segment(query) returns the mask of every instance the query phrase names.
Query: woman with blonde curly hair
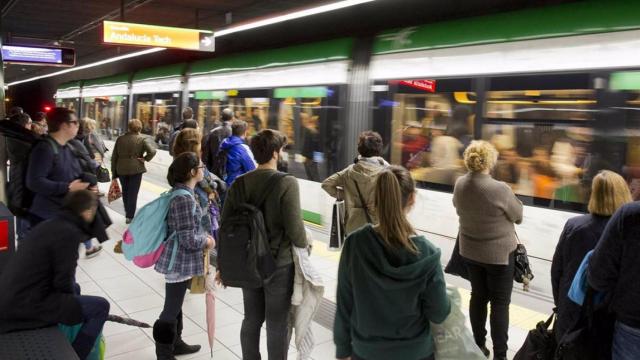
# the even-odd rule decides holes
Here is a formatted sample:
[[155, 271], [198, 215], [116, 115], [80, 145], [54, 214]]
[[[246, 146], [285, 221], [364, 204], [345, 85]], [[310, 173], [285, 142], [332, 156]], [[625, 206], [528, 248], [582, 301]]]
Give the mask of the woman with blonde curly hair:
[[498, 151], [487, 141], [473, 141], [464, 152], [464, 163], [469, 172], [458, 179], [454, 187], [453, 202], [459, 217], [459, 243], [460, 255], [464, 258], [472, 288], [470, 304], [470, 319], [475, 340], [486, 356], [490, 353], [485, 344], [487, 332], [485, 327], [487, 315], [487, 304], [491, 304], [490, 322], [494, 353], [494, 359], [506, 359], [509, 322], [509, 307], [513, 285], [514, 263], [514, 253], [517, 243], [514, 225], [522, 222], [523, 214], [523, 206], [506, 183], [493, 179], [490, 174], [497, 161]]

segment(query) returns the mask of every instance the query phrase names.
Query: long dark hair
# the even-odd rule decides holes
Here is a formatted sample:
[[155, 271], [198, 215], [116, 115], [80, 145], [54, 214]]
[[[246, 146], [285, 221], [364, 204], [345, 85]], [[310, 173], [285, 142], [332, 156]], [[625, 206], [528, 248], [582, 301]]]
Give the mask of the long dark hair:
[[192, 170], [197, 169], [200, 163], [200, 160], [196, 153], [190, 152], [185, 152], [176, 157], [173, 161], [168, 170], [167, 177], [169, 184], [173, 187], [178, 183], [184, 183], [190, 180], [193, 176], [191, 172]]

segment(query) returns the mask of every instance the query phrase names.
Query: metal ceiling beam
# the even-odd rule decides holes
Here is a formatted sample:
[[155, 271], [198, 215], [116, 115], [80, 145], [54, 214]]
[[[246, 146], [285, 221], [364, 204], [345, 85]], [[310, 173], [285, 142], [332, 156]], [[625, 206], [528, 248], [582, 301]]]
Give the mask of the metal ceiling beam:
[[2, 8], [1, 12], [1, 16], [3, 17], [8, 14], [11, 10], [19, 1], [20, 0], [10, 0], [6, 2], [6, 3]]

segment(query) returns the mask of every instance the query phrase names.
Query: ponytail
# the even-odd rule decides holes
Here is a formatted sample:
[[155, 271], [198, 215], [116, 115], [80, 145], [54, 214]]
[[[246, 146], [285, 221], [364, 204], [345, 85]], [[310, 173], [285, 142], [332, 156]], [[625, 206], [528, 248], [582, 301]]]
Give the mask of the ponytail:
[[397, 249], [403, 248], [415, 254], [418, 253], [417, 247], [410, 239], [411, 235], [415, 235], [415, 231], [406, 216], [405, 210], [412, 195], [415, 191], [415, 184], [410, 174], [405, 168], [398, 166], [390, 166], [378, 175], [375, 185], [375, 192], [374, 196], [376, 209], [379, 221], [378, 232], [389, 247]]

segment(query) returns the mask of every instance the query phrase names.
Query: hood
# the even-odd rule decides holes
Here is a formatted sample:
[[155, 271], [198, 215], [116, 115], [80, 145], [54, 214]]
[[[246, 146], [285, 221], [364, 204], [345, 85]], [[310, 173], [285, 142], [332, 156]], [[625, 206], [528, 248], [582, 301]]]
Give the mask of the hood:
[[0, 123], [0, 133], [7, 137], [30, 143], [34, 143], [38, 138], [34, 133], [20, 125], [16, 123], [9, 120], [2, 120]]
[[372, 275], [372, 280], [377, 282], [386, 289], [397, 289], [415, 287], [417, 292], [424, 288], [425, 279], [433, 277], [436, 271], [441, 268], [440, 255], [440, 250], [436, 248], [421, 236], [415, 236], [413, 239], [420, 252], [416, 255], [404, 250], [390, 250], [370, 224], [364, 227], [366, 238], [356, 242], [359, 246], [355, 250], [359, 255], [367, 272]]
[[226, 150], [227, 150], [236, 145], [244, 144], [245, 143], [243, 139], [237, 136], [232, 136], [223, 140], [222, 144], [221, 145], [221, 149]]
[[355, 173], [360, 174], [364, 179], [362, 180], [367, 180], [371, 177], [376, 175], [385, 168], [390, 165], [381, 157], [373, 157], [365, 158], [359, 157], [356, 163], [352, 165], [352, 169]]

